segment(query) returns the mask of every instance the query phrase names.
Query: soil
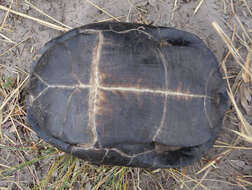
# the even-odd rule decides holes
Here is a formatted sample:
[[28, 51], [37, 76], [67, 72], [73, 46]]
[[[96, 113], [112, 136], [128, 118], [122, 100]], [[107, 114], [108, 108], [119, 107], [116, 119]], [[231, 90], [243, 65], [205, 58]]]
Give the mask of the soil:
[[[149, 24], [173, 27], [197, 34], [207, 45], [213, 52], [220, 63], [223, 59], [226, 52], [226, 46], [213, 27], [211, 22], [216, 21], [229, 36], [233, 33], [229, 26], [233, 26], [236, 21], [231, 9], [230, 0], [204, 0], [198, 11], [194, 15], [194, 12], [200, 1], [196, 0], [127, 0], [93, 0], [91, 1], [123, 22], [139, 22]], [[42, 47], [49, 40], [63, 33], [62, 31], [58, 31], [42, 25], [38, 23], [16, 15], [10, 14], [7, 19], [5, 26], [12, 31], [0, 31], [2, 33], [15, 42], [26, 40], [17, 47], [0, 57], [0, 64], [5, 65], [0, 70], [1, 76], [14, 78], [13, 68], [17, 67], [28, 72], [34, 56], [38, 49]], [[86, 0], [41, 0], [39, 1], [31, 1], [34, 5], [44, 12], [56, 19], [73, 28], [86, 24], [111, 19], [111, 17], [95, 7]], [[210, 180], [202, 182], [208, 189], [215, 190], [234, 190], [243, 189], [230, 184], [239, 176], [252, 173], [252, 151], [236, 150], [224, 156], [216, 165], [216, 168], [211, 169], [206, 178]], [[40, 19], [54, 23], [54, 22], [39, 13], [30, 6], [25, 4], [23, 0], [14, 0], [12, 9]], [[236, 1], [234, 6], [237, 7], [236, 12], [246, 28], [252, 29], [252, 23], [242, 1]], [[164, 187], [168, 189], [191, 189], [196, 183], [191, 183], [186, 187], [168, 177], [167, 180], [161, 177], [162, 171], [158, 175]], [[202, 162], [189, 169], [189, 174], [194, 175], [198, 168], [207, 162], [205, 161], [213, 159], [218, 154], [226, 149], [214, 148], [205, 158]], [[236, 129], [236, 126], [227, 121], [220, 136], [219, 140], [225, 142], [232, 143], [234, 136], [229, 132], [228, 128]], [[142, 174], [140, 186], [143, 189], [152, 189], [152, 186], [145, 186], [152, 180]], [[4, 157], [12, 163], [18, 163], [14, 156], [8, 153], [8, 150], [0, 150], [0, 155], [5, 155]], [[1, 41], [0, 54], [13, 45], [12, 44]], [[27, 183], [33, 183], [32, 179], [28, 180], [28, 170], [23, 170], [20, 180], [27, 180]], [[7, 6], [10, 4], [11, 0], [0, 0], [0, 5]], [[233, 59], [229, 59], [228, 64], [233, 67], [237, 67]], [[2, 21], [6, 13], [0, 9], [0, 17]], [[45, 174], [46, 168], [41, 169], [39, 178]], [[10, 128], [6, 127], [2, 130], [10, 135], [14, 135], [7, 130], [5, 130]], [[32, 140], [39, 141], [35, 134]], [[250, 7], [252, 7], [252, 1], [247, 1]], [[0, 189], [6, 185], [0, 183]], [[203, 189], [200, 186], [195, 189]], [[226, 181], [224, 183], [217, 180]], [[202, 178], [202, 175], [197, 176]]]

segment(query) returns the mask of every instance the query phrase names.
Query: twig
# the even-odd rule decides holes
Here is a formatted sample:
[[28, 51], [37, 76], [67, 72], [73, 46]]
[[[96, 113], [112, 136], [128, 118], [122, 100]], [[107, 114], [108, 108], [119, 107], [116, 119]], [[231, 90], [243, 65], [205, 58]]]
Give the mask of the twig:
[[28, 79], [29, 77], [28, 75], [17, 88], [11, 93], [9, 97], [5, 100], [4, 101], [0, 107], [0, 110], [2, 110], [8, 102], [19, 90], [25, 83]]
[[6, 40], [7, 42], [15, 44], [16, 43], [3, 34], [0, 33], [0, 36]]
[[65, 24], [61, 22], [50, 16], [38, 8], [27, 0], [25, 0], [25, 4], [26, 3], [34, 9], [43, 15], [47, 17], [57, 23], [70, 30], [71, 28], [72, 30], [72, 27], [68, 26]]
[[65, 32], [69, 30], [70, 29], [68, 29], [64, 27], [58, 26], [54, 24], [50, 23], [46, 21], [44, 21], [40, 19], [24, 14], [13, 10], [10, 10], [8, 8], [1, 5], [0, 4], [0, 9], [6, 11], [8, 11], [8, 9], [10, 13], [26, 18], [37, 22], [40, 24], [48, 27], [54, 29], [61, 31], [64, 31]]
[[[2, 23], [0, 28], [5, 28], [4, 27], [5, 23], [7, 19], [13, 3], [13, 0], [11, 0], [11, 2], [7, 11], [5, 15]], [[0, 29], [0, 30], [1, 30], [2, 29]]]
[[205, 165], [202, 169], [195, 173], [197, 174], [197, 175], [201, 173], [205, 170], [209, 168], [210, 166], [214, 166], [215, 163], [221, 159], [224, 155], [229, 153], [230, 151], [231, 153], [231, 149], [229, 149], [223, 152], [216, 158], [210, 162]]
[[[251, 47], [248, 51], [247, 57], [245, 62], [245, 66], [247, 69], [252, 68], [251, 65], [252, 50], [252, 44]], [[247, 83], [250, 81], [252, 81], [252, 78], [245, 72], [243, 72], [242, 75], [244, 82]]]
[[235, 18], [239, 24], [247, 38], [248, 38], [251, 43], [252, 41], [246, 30], [243, 25], [238, 16], [235, 14]]
[[206, 177], [210, 171], [211, 169], [212, 168], [207, 168], [209, 169], [205, 172], [203, 176], [198, 183], [194, 186], [192, 190], [195, 190], [202, 182]]
[[243, 0], [244, 3], [247, 9], [251, 16], [252, 18], [252, 13], [251, 9], [248, 4], [246, 0]]
[[90, 0], [86, 0], [86, 1], [99, 10], [111, 17], [115, 20], [119, 22], [120, 22], [120, 20], [112, 15], [107, 11], [101, 8], [97, 5], [91, 1]]
[[204, 1], [205, 0], [201, 0], [198, 5], [195, 9], [193, 15], [196, 15], [199, 9]]
[[175, 12], [177, 8], [177, 2], [179, 1], [175, 0], [174, 1], [171, 17], [171, 21], [173, 21]]
[[1, 54], [0, 53], [0, 57], [4, 55], [10, 51], [18, 46], [24, 42], [30, 38], [23, 40], [18, 43], [17, 43], [13, 46], [9, 48]]
[[216, 22], [211, 23], [216, 30], [220, 36], [226, 44], [229, 50], [233, 56], [236, 61], [252, 79], [252, 73], [243, 65], [244, 61], [241, 57], [239, 53], [237, 51], [232, 42], [227, 36]]

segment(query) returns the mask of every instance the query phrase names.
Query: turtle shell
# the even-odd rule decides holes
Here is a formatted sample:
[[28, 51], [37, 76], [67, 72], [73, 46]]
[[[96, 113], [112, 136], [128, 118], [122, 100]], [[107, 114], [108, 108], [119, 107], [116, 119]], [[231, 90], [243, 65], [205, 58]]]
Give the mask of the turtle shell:
[[36, 55], [30, 71], [29, 94], [27, 99], [28, 121], [39, 136], [49, 143], [66, 152], [95, 164], [103, 164], [153, 168], [183, 167], [199, 159], [211, 148], [215, 141], [222, 122], [227, 105], [227, 98], [225, 84], [218, 70], [218, 64], [214, 55], [196, 35], [172, 28], [160, 27], [138, 24], [105, 22], [86, 25], [72, 30], [48, 42]]

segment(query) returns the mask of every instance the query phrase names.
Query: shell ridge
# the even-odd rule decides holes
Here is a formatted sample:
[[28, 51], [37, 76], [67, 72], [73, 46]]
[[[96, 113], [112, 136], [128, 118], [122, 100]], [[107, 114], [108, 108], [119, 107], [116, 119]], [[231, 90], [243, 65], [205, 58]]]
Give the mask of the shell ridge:
[[[96, 107], [98, 94], [99, 86], [99, 65], [102, 47], [102, 46], [104, 42], [104, 37], [101, 31], [100, 33], [99, 31], [98, 36], [97, 42], [93, 50], [93, 57], [91, 67], [91, 71], [90, 84], [91, 86], [89, 94], [89, 128], [91, 129], [93, 137], [93, 141], [91, 144], [93, 147], [96, 143], [98, 138], [96, 124], [96, 119], [97, 105]], [[98, 143], [100, 147], [100, 143], [98, 141]]]
[[[168, 97], [167, 96], [169, 95], [165, 94], [165, 98], [163, 106], [163, 111], [161, 119], [160, 125], [155, 134], [153, 137], [153, 142], [155, 141], [160, 132], [164, 125], [164, 121], [166, 120], [167, 102]], [[168, 76], [167, 65], [167, 61], [166, 61], [164, 56], [160, 49], [156, 49], [159, 51], [157, 51], [161, 59], [162, 64], [164, 68], [165, 76], [165, 90], [168, 89]]]
[[136, 31], [145, 35], [150, 39], [153, 39], [154, 40], [153, 36], [147, 32], [143, 30], [145, 30], [145, 27], [143, 26], [141, 26], [136, 28], [120, 31], [116, 31], [111, 28], [110, 30], [107, 30], [118, 34], [123, 34]]
[[109, 150], [107, 149], [105, 149], [106, 152], [105, 153], [101, 160], [102, 161], [97, 162], [100, 164], [102, 164], [104, 161], [109, 152]]
[[[83, 84], [80, 80], [78, 76], [74, 71], [73, 66], [73, 62], [69, 63], [71, 64], [71, 74], [73, 78], [74, 78], [79, 85], [80, 86], [84, 86], [87, 84]], [[64, 42], [62, 43], [64, 47], [65, 48], [67, 53], [70, 58], [71, 56], [71, 60], [73, 60], [73, 57], [71, 51], [69, 50], [69, 46]]]
[[[209, 124], [211, 129], [215, 128], [214, 127], [208, 115], [207, 109], [206, 106], [206, 97], [204, 100], [204, 113], [207, 120]], [[205, 89], [205, 94], [207, 94], [208, 86], [208, 84], [210, 80], [210, 78], [215, 70], [216, 69], [212, 69], [209, 74], [206, 82]]]
[[46, 88], [57, 88], [68, 89], [83, 88], [90, 88], [91, 86], [92, 85], [86, 84], [81, 83], [77, 85], [52, 85], [48, 83], [43, 79], [36, 73], [34, 71], [33, 75], [46, 86], [48, 87]]
[[139, 93], [148, 93], [164, 95], [169, 96], [178, 96], [188, 98], [208, 98], [212, 99], [212, 98], [204, 94], [194, 94], [181, 92], [177, 92], [166, 90], [155, 90], [146, 88], [130, 87], [113, 87], [99, 86], [99, 90], [100, 89], [107, 91], [123, 91]]
[[46, 86], [51, 86], [49, 84], [36, 73], [34, 71], [33, 75]]
[[70, 94], [68, 97], [66, 107], [65, 115], [64, 116], [63, 123], [65, 123], [67, 119], [67, 116], [69, 112], [69, 108], [72, 98], [72, 96], [76, 93], [76, 89], [74, 89]]
[[39, 97], [45, 93], [46, 93], [49, 88], [48, 86], [40, 92], [36, 97], [33, 97], [31, 94], [30, 98], [31, 96], [31, 101], [32, 103], [36, 101]]

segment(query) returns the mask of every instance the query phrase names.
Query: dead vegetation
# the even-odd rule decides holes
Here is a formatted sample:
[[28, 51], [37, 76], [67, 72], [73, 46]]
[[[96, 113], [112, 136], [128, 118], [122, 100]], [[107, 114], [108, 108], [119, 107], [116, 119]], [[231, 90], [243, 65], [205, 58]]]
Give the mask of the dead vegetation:
[[[252, 13], [251, 8], [246, 0], [235, 1], [231, 0], [223, 0], [223, 12], [227, 13], [229, 8], [233, 21], [226, 24], [227, 28], [222, 28], [216, 21], [211, 24], [226, 45], [226, 53], [220, 65], [223, 71], [223, 77], [227, 82], [227, 92], [230, 99], [230, 110], [227, 110], [226, 117], [227, 124], [224, 128], [224, 133], [216, 143], [213, 151], [194, 166], [181, 169], [167, 169], [149, 170], [123, 167], [95, 166], [61, 152], [39, 139], [27, 125], [26, 121], [25, 98], [25, 86], [30, 74], [17, 67], [12, 67], [0, 63], [0, 70], [7, 70], [13, 74], [9, 76], [3, 72], [0, 77], [0, 189], [90, 189], [94, 190], [103, 189], [186, 189], [191, 190], [202, 189], [207, 190], [212, 188], [211, 184], [217, 183], [222, 189], [252, 189], [252, 161], [251, 157], [252, 129], [252, 38], [252, 28], [250, 28], [241, 21], [237, 10], [242, 10], [252, 23]], [[72, 28], [50, 16], [27, 0], [0, 1], [0, 11], [4, 12], [0, 27], [0, 44], [8, 44], [8, 48], [0, 51], [0, 59], [12, 54], [14, 49], [25, 43], [28, 38], [20, 39], [16, 41], [8, 37], [10, 33], [17, 33], [8, 21], [9, 17], [14, 15], [14, 21], [19, 18], [32, 20], [31, 24], [39, 24], [52, 29], [65, 32]], [[109, 20], [118, 21], [123, 20], [130, 15], [116, 17], [90, 0], [85, 1], [109, 17], [101, 21]], [[137, 14], [135, 15], [137, 22], [148, 23], [144, 15], [149, 13], [142, 7], [134, 6], [133, 2], [129, 1], [132, 6], [129, 10], [135, 9]], [[13, 8], [21, 5], [28, 6], [43, 16], [46, 20], [17, 11]], [[193, 14], [196, 15], [205, 0], [199, 0]], [[179, 2], [174, 0], [173, 13], [177, 9]], [[242, 159], [231, 159], [234, 152]]]

